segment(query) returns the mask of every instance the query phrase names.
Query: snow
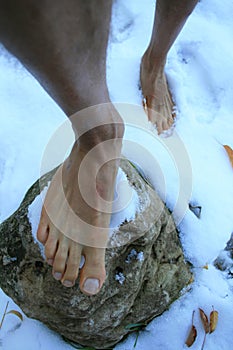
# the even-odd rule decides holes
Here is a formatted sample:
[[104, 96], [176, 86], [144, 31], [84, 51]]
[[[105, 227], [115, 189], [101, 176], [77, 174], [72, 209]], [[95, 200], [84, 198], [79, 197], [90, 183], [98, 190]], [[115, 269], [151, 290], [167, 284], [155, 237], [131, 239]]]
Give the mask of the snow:
[[124, 283], [125, 279], [125, 277], [123, 273], [121, 272], [117, 273], [115, 276], [115, 280], [117, 281], [122, 285]]
[[28, 207], [28, 219], [30, 223], [31, 227], [32, 234], [35, 244], [36, 242], [39, 246], [41, 254], [42, 257], [45, 258], [44, 250], [44, 246], [38, 241], [37, 236], [37, 231], [40, 219], [43, 202], [47, 192], [48, 187], [47, 185], [41, 192]]
[[125, 261], [125, 262], [129, 264], [130, 263], [134, 260], [137, 260], [141, 262], [144, 260], [144, 253], [142, 251], [138, 252], [134, 249], [132, 249], [128, 255]]
[[[140, 122], [135, 116], [144, 115], [141, 106], [141, 94], [138, 88], [140, 59], [149, 41], [153, 21], [154, 1], [118, 0], [114, 5], [113, 19], [108, 56], [108, 81], [111, 97], [114, 102], [126, 103], [116, 106], [125, 113], [128, 104], [135, 120], [126, 115], [127, 123], [125, 138], [124, 154], [139, 164], [148, 179], [156, 187], [170, 209], [175, 212], [185, 256], [193, 265], [194, 281], [189, 290], [171, 305], [170, 309], [154, 320], [139, 334], [136, 349], [141, 350], [151, 349], [178, 350], [187, 348], [184, 344], [191, 324], [192, 312], [196, 310], [194, 320], [198, 335], [192, 350], [200, 349], [204, 335], [198, 312], [199, 306], [209, 315], [213, 306], [219, 313], [219, 322], [215, 332], [207, 336], [205, 350], [232, 350], [233, 280], [213, 267], [213, 261], [225, 246], [233, 230], [232, 208], [233, 204], [233, 171], [226, 153], [222, 145], [226, 144], [233, 148], [233, 125], [232, 121], [233, 99], [233, 49], [232, 45], [233, 29], [232, 19], [233, 11], [233, 3], [228, 0], [207, 0], [199, 2], [169, 54], [166, 71], [177, 107], [177, 118], [172, 136], [158, 138], [155, 131], [146, 121], [145, 115]], [[17, 208], [30, 185], [39, 177], [43, 152], [53, 133], [65, 120], [64, 114], [18, 61], [1, 48], [0, 57], [0, 221], [4, 220]], [[0, 333], [0, 345], [4, 350], [47, 349], [54, 348], [64, 350], [73, 348], [39, 322], [26, 318], [17, 329], [18, 319], [13, 315], [7, 315]], [[136, 334], [132, 334], [124, 342], [117, 345], [116, 350], [132, 350]], [[1, 291], [0, 298], [0, 316], [3, 312], [9, 298]], [[188, 203], [201, 207], [201, 215], [199, 219], [188, 207]], [[10, 299], [9, 309], [19, 309]], [[177, 150], [183, 152], [177, 157]], [[203, 268], [207, 264], [209, 269]]]
[[[119, 168], [116, 180], [113, 205], [112, 210], [112, 214], [110, 224], [110, 235], [125, 221], [129, 222], [134, 219], [137, 212], [140, 212], [139, 200], [138, 195], [135, 189], [129, 183], [125, 173]], [[124, 198], [128, 198], [128, 201], [125, 202]]]

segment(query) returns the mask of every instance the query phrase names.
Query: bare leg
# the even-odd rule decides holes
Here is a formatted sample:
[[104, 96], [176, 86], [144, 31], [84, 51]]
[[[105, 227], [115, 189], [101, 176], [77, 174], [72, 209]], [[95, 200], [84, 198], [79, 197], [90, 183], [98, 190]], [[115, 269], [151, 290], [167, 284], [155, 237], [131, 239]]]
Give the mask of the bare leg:
[[[0, 0], [0, 39], [9, 51], [19, 58], [68, 116], [86, 107], [101, 103], [110, 102], [106, 81], [106, 52], [111, 14], [112, 0], [87, 0], [59, 0], [55, 2], [48, 0]], [[99, 145], [104, 141], [111, 140], [107, 151], [105, 147], [100, 146], [94, 159], [88, 163], [84, 187], [93, 181], [92, 173], [109, 158], [119, 158], [121, 150], [121, 139], [124, 129], [121, 119], [113, 107], [109, 105], [105, 108], [97, 108], [94, 118], [106, 123], [104, 127], [93, 128], [76, 142], [70, 155], [64, 164], [54, 176], [45, 199], [45, 203], [56, 215], [55, 221], [61, 220], [66, 222], [65, 232], [60, 232], [51, 220], [44, 206], [42, 213], [37, 235], [39, 240], [45, 245], [45, 252], [48, 263], [53, 266], [53, 276], [67, 287], [73, 286], [79, 274], [79, 266], [81, 254], [85, 256], [86, 262], [80, 273], [80, 289], [89, 295], [96, 294], [100, 289], [105, 279], [105, 248], [107, 239], [106, 235], [102, 244], [103, 248], [84, 246], [75, 239], [68, 238], [66, 234], [73, 230], [74, 222], [69, 219], [68, 212], [64, 209], [64, 200], [62, 196], [62, 190], [58, 185], [59, 173], [63, 171], [63, 187], [69, 204], [74, 212], [93, 226], [109, 228], [110, 215], [102, 213], [98, 194], [107, 201], [112, 201], [114, 184], [118, 166], [117, 160], [110, 162], [100, 169], [96, 181], [96, 186], [98, 193], [93, 193], [95, 208], [91, 208], [82, 198], [78, 182], [78, 173], [82, 160], [94, 146]], [[77, 133], [92, 122], [88, 119], [80, 121], [74, 117], [72, 121], [73, 126]], [[77, 234], [82, 229], [76, 226]], [[89, 234], [88, 230], [82, 234]]]
[[141, 70], [140, 75], [142, 91], [145, 98], [148, 109], [148, 117], [150, 121], [156, 125], [159, 133], [169, 128], [173, 122], [172, 112], [173, 106], [173, 102], [167, 84], [164, 72], [164, 68], [166, 61], [167, 53], [177, 37], [195, 6], [198, 0], [157, 0], [156, 7], [153, 30], [149, 46], [143, 56], [141, 64]]

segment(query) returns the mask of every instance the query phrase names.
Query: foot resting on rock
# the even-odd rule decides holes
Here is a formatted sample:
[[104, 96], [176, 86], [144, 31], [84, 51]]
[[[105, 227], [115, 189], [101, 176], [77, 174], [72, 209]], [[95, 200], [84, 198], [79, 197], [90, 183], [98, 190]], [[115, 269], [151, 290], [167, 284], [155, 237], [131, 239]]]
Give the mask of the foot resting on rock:
[[[114, 187], [119, 161], [123, 131], [117, 131], [117, 124], [110, 124], [97, 132], [90, 130], [90, 135], [80, 139], [74, 145], [70, 155], [64, 163], [59, 167], [52, 180], [46, 195], [36, 238], [45, 246], [45, 254], [47, 262], [53, 267], [52, 271], [54, 278], [67, 287], [73, 287], [79, 274], [80, 279], [79, 283], [81, 292], [90, 295], [98, 293], [105, 281], [105, 250], [108, 240], [109, 226], [111, 215], [111, 209], [114, 193]], [[80, 261], [82, 254], [85, 258], [85, 263], [79, 272]]]

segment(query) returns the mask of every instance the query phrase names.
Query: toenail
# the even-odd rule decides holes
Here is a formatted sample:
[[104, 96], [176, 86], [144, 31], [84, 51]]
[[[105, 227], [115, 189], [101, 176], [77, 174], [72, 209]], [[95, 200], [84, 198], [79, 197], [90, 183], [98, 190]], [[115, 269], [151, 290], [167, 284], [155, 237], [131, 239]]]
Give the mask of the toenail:
[[64, 286], [69, 287], [73, 286], [73, 282], [69, 281], [70, 280], [65, 280], [63, 283]]
[[54, 274], [54, 278], [57, 280], [60, 280], [62, 276], [63, 275], [59, 272], [55, 272]]
[[47, 262], [49, 265], [53, 265], [53, 259], [48, 259]]
[[100, 284], [98, 279], [92, 278], [87, 278], [85, 282], [83, 287], [84, 291], [90, 294], [94, 294], [98, 292]]

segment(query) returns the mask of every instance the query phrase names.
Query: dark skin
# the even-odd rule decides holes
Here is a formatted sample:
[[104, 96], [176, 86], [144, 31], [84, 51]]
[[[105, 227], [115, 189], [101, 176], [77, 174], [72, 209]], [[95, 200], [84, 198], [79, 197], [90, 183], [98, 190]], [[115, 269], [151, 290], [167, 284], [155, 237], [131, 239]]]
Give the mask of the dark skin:
[[[75, 143], [72, 152], [53, 178], [46, 197], [37, 234], [39, 241], [44, 244], [47, 262], [51, 265], [54, 277], [67, 287], [73, 287], [79, 274], [80, 280], [79, 284], [82, 292], [91, 295], [98, 293], [105, 281], [105, 249], [107, 245], [110, 216], [106, 211], [101, 199], [111, 203], [113, 196], [113, 190], [121, 152], [121, 142], [124, 132], [124, 126], [120, 116], [111, 104], [106, 81], [106, 54], [111, 16], [112, 0], [58, 0], [54, 2], [50, 0], [0, 0], [0, 39], [4, 46], [23, 63], [70, 119], [78, 139]], [[141, 84], [143, 94], [147, 101], [149, 119], [156, 125], [159, 132], [168, 129], [173, 122], [172, 113], [173, 104], [166, 81], [164, 70], [167, 54], [170, 48], [196, 4], [198, 0], [157, 0], [155, 22], [150, 43], [142, 59], [141, 66]], [[96, 191], [91, 192], [93, 206], [89, 206], [82, 197], [78, 179], [78, 174], [83, 160], [96, 145], [95, 157], [85, 164], [85, 176], [83, 180], [83, 188], [88, 192], [90, 183], [93, 183], [93, 174], [98, 174], [94, 180]], [[76, 222], [65, 204], [60, 178], [62, 172], [62, 184], [68, 204], [76, 215], [96, 228], [98, 234], [98, 244], [82, 244], [78, 237], [88, 237], [89, 241], [94, 242], [96, 237], [92, 230]], [[108, 104], [93, 109], [90, 117], [82, 118], [76, 113], [84, 108], [104, 103]], [[84, 255], [86, 260], [83, 267], [79, 272], [80, 255]], [[79, 138], [81, 131], [88, 126], [89, 131]], [[95, 127], [93, 120], [101, 122], [102, 126]], [[62, 221], [66, 223], [62, 230], [57, 228]], [[53, 214], [53, 221], [49, 214], [49, 209]], [[75, 232], [70, 236], [70, 231]]]

